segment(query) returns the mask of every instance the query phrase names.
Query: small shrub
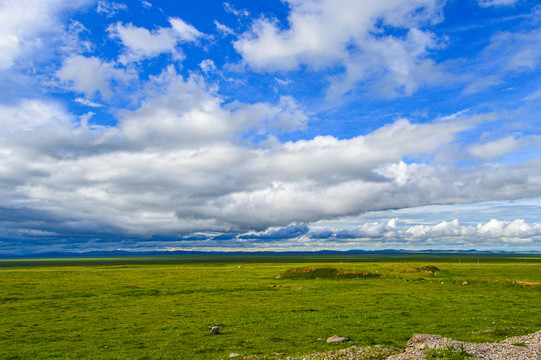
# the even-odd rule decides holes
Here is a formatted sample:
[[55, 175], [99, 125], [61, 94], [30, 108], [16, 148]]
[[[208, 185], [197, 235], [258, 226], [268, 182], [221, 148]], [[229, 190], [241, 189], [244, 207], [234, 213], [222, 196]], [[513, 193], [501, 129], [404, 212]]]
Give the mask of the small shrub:
[[526, 347], [527, 345], [526, 343], [522, 342], [518, 342], [511, 344], [514, 346]]
[[468, 353], [465, 349], [463, 344], [460, 344], [458, 349], [455, 349], [452, 345], [448, 344], [447, 349], [435, 350], [431, 350], [427, 351], [428, 359], [432, 359], [455, 360], [459, 360], [468, 359], [472, 358], [472, 355]]

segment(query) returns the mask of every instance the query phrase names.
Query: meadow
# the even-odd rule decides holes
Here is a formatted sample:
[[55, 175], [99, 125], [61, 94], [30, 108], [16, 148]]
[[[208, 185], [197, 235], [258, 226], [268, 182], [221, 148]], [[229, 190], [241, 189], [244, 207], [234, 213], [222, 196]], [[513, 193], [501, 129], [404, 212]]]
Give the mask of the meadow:
[[[526, 334], [541, 330], [541, 256], [514, 255], [445, 254], [405, 255], [322, 254], [318, 255], [231, 255], [74, 259], [0, 260], [0, 359], [227, 359], [230, 353], [293, 356], [348, 347], [380, 344], [400, 349], [415, 332], [437, 334], [463, 341], [492, 342], [511, 336]], [[334, 334], [351, 339], [348, 343], [328, 344], [323, 340]], [[210, 335], [210, 326], [220, 326], [220, 335]]]

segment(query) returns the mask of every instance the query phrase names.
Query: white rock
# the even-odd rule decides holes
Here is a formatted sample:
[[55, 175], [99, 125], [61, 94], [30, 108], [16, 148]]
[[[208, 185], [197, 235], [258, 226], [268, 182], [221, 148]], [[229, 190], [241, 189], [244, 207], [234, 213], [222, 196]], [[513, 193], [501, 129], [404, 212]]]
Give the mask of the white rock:
[[327, 343], [343, 342], [348, 341], [349, 341], [349, 339], [344, 337], [340, 337], [335, 335], [327, 339]]

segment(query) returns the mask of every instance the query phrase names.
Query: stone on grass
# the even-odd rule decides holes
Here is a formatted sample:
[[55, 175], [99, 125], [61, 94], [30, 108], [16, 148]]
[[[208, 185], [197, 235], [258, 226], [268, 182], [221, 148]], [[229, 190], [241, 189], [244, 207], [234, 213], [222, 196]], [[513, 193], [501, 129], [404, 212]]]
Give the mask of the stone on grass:
[[331, 343], [342, 342], [349, 341], [349, 339], [344, 337], [340, 337], [335, 335], [327, 339], [327, 343]]
[[210, 333], [211, 334], [219, 334], [219, 326], [215, 326], [211, 328]]
[[231, 353], [229, 356], [229, 358], [241, 357], [244, 356], [244, 355], [236, 353]]
[[277, 280], [282, 278], [282, 276], [280, 275], [277, 276], [273, 278], [276, 279], [277, 279]]

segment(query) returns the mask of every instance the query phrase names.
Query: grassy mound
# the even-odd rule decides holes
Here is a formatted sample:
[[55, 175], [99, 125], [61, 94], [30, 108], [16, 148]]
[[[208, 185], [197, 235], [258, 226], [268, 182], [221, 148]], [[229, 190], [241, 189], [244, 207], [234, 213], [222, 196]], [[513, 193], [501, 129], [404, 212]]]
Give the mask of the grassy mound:
[[331, 267], [301, 267], [299, 268], [292, 268], [285, 271], [281, 276], [285, 279], [340, 279], [363, 278], [371, 278], [380, 277], [381, 275], [376, 273], [360, 272], [353, 270], [347, 270]]
[[426, 265], [422, 266], [409, 268], [405, 270], [401, 271], [404, 273], [416, 273], [421, 272], [436, 273], [434, 272], [441, 270], [437, 267], [432, 265]]

